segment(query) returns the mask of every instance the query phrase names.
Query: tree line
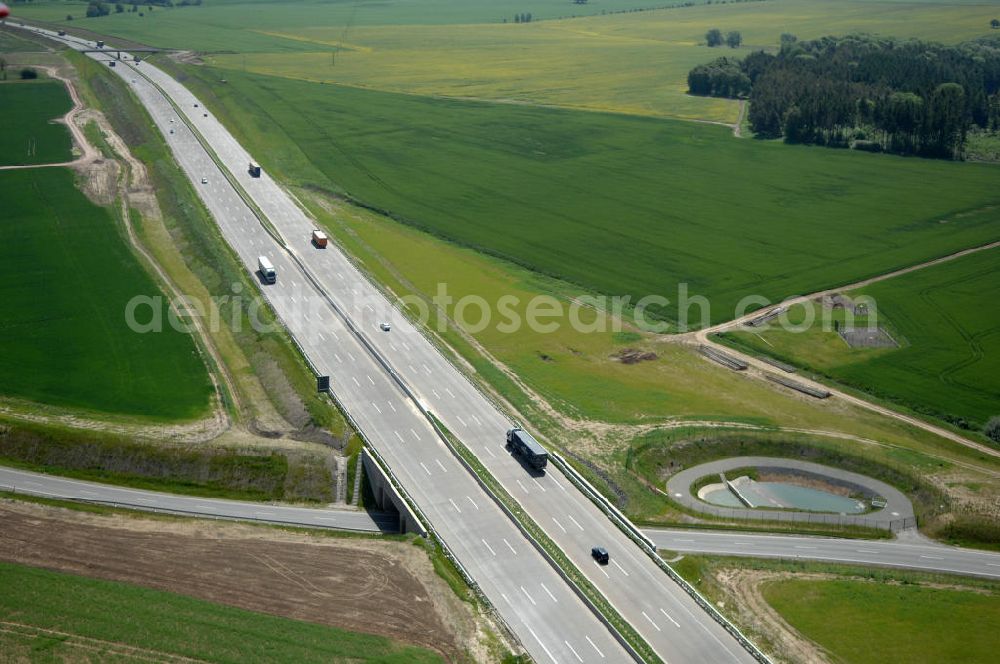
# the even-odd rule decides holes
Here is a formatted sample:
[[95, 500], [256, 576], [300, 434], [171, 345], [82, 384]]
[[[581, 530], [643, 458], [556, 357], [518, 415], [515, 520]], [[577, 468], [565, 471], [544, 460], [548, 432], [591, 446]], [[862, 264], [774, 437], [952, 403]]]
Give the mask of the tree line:
[[724, 35], [720, 29], [716, 28], [712, 28], [706, 32], [706, 45], [709, 47], [718, 47], [725, 44], [732, 48], [736, 48], [740, 46], [742, 42], [742, 37], [740, 31], [730, 31]]
[[688, 76], [689, 92], [702, 95], [749, 98], [748, 120], [754, 133], [763, 137], [782, 137], [788, 142], [807, 143], [955, 159], [962, 157], [969, 128], [976, 127], [986, 131], [1000, 131], [1000, 36], [990, 36], [952, 46], [914, 40], [903, 41], [862, 35], [824, 38], [802, 42], [785, 33], [778, 53], [753, 52], [742, 59], [724, 57], [692, 69]]
[[[140, 3], [136, 2], [130, 2], [126, 3], [118, 2], [112, 3], [101, 0], [94, 0], [88, 4], [85, 14], [88, 18], [100, 17], [110, 15], [112, 5], [116, 13], [124, 13], [126, 4], [130, 6], [129, 12], [137, 13], [140, 12]], [[154, 6], [167, 7], [200, 6], [203, 0], [179, 0], [176, 3], [171, 0], [143, 0], [142, 5], [146, 6], [147, 11], [153, 11]], [[72, 20], [72, 16], [67, 16], [67, 20]]]

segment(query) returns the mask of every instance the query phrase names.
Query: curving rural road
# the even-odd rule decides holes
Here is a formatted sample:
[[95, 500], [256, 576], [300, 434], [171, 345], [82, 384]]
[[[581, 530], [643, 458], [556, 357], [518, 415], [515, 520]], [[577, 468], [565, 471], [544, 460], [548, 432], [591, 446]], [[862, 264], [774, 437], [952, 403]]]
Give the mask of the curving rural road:
[[207, 498], [128, 488], [80, 480], [59, 477], [0, 466], [0, 490], [48, 498], [82, 501], [140, 510], [201, 517], [242, 520], [320, 528], [332, 528], [365, 532], [398, 532], [398, 517], [394, 514], [353, 510], [310, 507]]
[[765, 534], [753, 534], [738, 532], [647, 528], [643, 532], [655, 542], [658, 548], [674, 552], [794, 560], [811, 560], [862, 566], [877, 566], [1000, 579], [1000, 553], [959, 548], [937, 543], [911, 532], [897, 540], [869, 540]]

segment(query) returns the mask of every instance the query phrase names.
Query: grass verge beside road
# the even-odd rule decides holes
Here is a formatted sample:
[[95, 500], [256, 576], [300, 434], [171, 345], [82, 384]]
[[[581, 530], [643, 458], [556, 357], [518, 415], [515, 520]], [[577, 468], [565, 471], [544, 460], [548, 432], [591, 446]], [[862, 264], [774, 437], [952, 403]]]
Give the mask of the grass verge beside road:
[[791, 579], [769, 582], [762, 589], [763, 596], [772, 607], [799, 632], [816, 642], [840, 661], [856, 664], [880, 664], [887, 661], [908, 662], [920, 661], [962, 664], [991, 661], [996, 654], [995, 634], [1000, 633], [1000, 592], [984, 593], [951, 588], [947, 589], [895, 583], [871, 583], [844, 579], [826, 580]]
[[866, 664], [874, 662], [934, 661], [979, 664], [993, 661], [993, 637], [1000, 612], [1000, 583], [979, 578], [815, 562], [705, 556], [685, 556], [672, 566], [737, 622], [744, 625], [773, 652], [781, 653], [783, 659], [808, 659], [801, 643], [786, 638], [788, 623], [793, 629], [793, 636], [812, 640], [805, 649], [813, 649], [846, 664]]
[[318, 455], [307, 457], [304, 452], [292, 454], [287, 450], [241, 450], [216, 446], [167, 446], [133, 441], [126, 435], [106, 432], [98, 433], [47, 425], [0, 419], [0, 464], [33, 471], [116, 485], [181, 494], [254, 501], [291, 500], [327, 503], [332, 500], [332, 478], [324, 459]]
[[[118, 134], [145, 165], [163, 217], [162, 221], [143, 218], [136, 230], [143, 242], [182, 292], [200, 303], [209, 312], [211, 300], [217, 301], [221, 321], [239, 321], [234, 330], [224, 324], [212, 337], [240, 392], [247, 417], [260, 420], [260, 427], [267, 430], [272, 424], [274, 410], [295, 428], [306, 429], [322, 426], [338, 438], [346, 437], [348, 427], [341, 414], [316, 393], [314, 376], [283, 330], [266, 334], [256, 332], [247, 317], [245, 305], [241, 312], [234, 313], [234, 295], [242, 293], [245, 299], [256, 292], [247, 272], [238, 264], [185, 176], [177, 167], [163, 139], [154, 128], [146, 112], [118, 78], [84, 56], [73, 52], [64, 53], [76, 67], [84, 82], [83, 91], [89, 105], [102, 109]], [[260, 317], [269, 322], [270, 311], [265, 308]]]

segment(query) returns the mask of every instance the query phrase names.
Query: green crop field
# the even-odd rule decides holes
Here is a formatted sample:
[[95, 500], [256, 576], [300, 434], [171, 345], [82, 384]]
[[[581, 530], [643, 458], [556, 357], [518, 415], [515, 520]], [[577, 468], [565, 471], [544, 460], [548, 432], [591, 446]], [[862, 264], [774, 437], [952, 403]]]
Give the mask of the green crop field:
[[[692, 67], [721, 55], [742, 55], [753, 50], [776, 47], [782, 32], [793, 32], [802, 39], [861, 31], [955, 42], [989, 33], [989, 12], [982, 7], [932, 3], [910, 5], [868, 1], [831, 3], [812, 0], [772, 0], [737, 4], [718, 4], [570, 20], [538, 21], [523, 25], [489, 23], [463, 26], [457, 31], [453, 25], [344, 25], [336, 22], [282, 29], [279, 24], [268, 32], [315, 45], [297, 52], [219, 55], [210, 59], [213, 64], [272, 75], [427, 95], [442, 95], [545, 104], [644, 115], [693, 118], [734, 123], [739, 115], [736, 101], [687, 95], [687, 73]], [[745, 43], [738, 51], [711, 49], [703, 44], [705, 32], [712, 27], [740, 30]], [[340, 49], [334, 59], [326, 50], [330, 48]]]
[[[14, 16], [54, 22], [155, 45], [204, 51], [270, 52], [324, 50], [315, 44], [278, 34], [282, 30], [293, 30], [318, 26], [341, 26], [342, 30], [364, 25], [398, 25], [500, 23], [506, 18], [512, 20], [515, 13], [531, 12], [536, 20], [675, 4], [676, 0], [606, 0], [587, 6], [574, 5], [567, 0], [534, 0], [529, 8], [522, 0], [387, 0], [349, 2], [333, 0], [207, 0], [200, 6], [142, 8], [143, 16], [129, 12], [94, 18], [85, 18], [87, 2], [52, 0], [37, 0], [33, 3], [14, 5]], [[67, 15], [74, 16], [72, 21], [65, 21]]]
[[[350, 206], [339, 206], [332, 215], [315, 206], [310, 206], [346, 250], [364, 263], [378, 281], [386, 284], [399, 295], [434, 296], [443, 275], [447, 275], [448, 292], [456, 301], [474, 295], [496, 303], [504, 296], [518, 299], [511, 309], [524, 321], [529, 301], [542, 294], [556, 297], [568, 314], [556, 319], [560, 326], [553, 332], [538, 331], [525, 324], [514, 330], [504, 330], [502, 317], [494, 313], [490, 323], [470, 336], [562, 412], [575, 417], [611, 422], [652, 422], [672, 418], [736, 421], [828, 430], [849, 430], [857, 435], [919, 447], [912, 431], [901, 431], [885, 420], [859, 411], [846, 419], [842, 407], [832, 400], [821, 403], [806, 402], [755, 381], [733, 380], [732, 372], [700, 357], [690, 348], [630, 332], [614, 333], [608, 321], [605, 330], [596, 326], [597, 317], [586, 309], [578, 314], [584, 328], [574, 330], [568, 312], [569, 301], [576, 293], [574, 289], [466, 248], [459, 247], [401, 224]], [[487, 380], [527, 414], [535, 406], [496, 371], [452, 326], [442, 335]], [[628, 348], [656, 354], [656, 358], [628, 365], [613, 356]], [[479, 311], [473, 306], [467, 313], [468, 322], [479, 323]], [[455, 302], [445, 309], [452, 320], [456, 318]], [[309, 192], [298, 191], [301, 200], [312, 201]]]
[[998, 237], [1000, 171], [991, 165], [911, 159], [731, 138], [725, 128], [670, 120], [427, 98], [191, 66], [204, 83], [196, 88], [271, 171], [301, 185], [341, 191], [402, 218], [416, 227], [598, 293], [639, 298], [656, 294], [672, 300], [663, 313], [675, 317], [679, 284], [711, 301], [711, 321], [733, 318], [739, 299], [752, 294], [775, 300], [877, 274]]
[[885, 662], [986, 663], [996, 660], [996, 635], [1000, 629], [1000, 596], [996, 592], [845, 580], [810, 580], [790, 579], [768, 582], [762, 589], [765, 598], [792, 626], [831, 654], [834, 661], [852, 664], [881, 664]]
[[[536, 0], [528, 7], [520, 0], [391, 0], [387, 2], [207, 2], [201, 7], [158, 8], [142, 17], [130, 12], [91, 19], [83, 18], [83, 4], [36, 2], [17, 8], [21, 14], [157, 45], [219, 53], [209, 61], [218, 65], [296, 78], [421, 94], [487, 98], [497, 100], [552, 104], [646, 115], [696, 118], [734, 123], [739, 113], [735, 101], [686, 96], [687, 70], [720, 54], [702, 44], [707, 29], [740, 30], [745, 42], [737, 54], [777, 45], [781, 32], [793, 32], [803, 39], [861, 31], [955, 42], [989, 33], [990, 10], [974, 3], [798, 0], [772, 0], [707, 4], [644, 0], [605, 0], [575, 6], [567, 0]], [[513, 24], [514, 13], [532, 12], [532, 23]], [[74, 22], [65, 21], [65, 13], [75, 14]], [[664, 7], [655, 11], [617, 12]]]
[[[94, 206], [74, 185], [72, 172], [65, 168], [0, 171], [0, 187], [4, 193], [4, 214], [0, 229], [0, 329], [0, 388], [4, 395], [60, 406], [158, 419], [192, 418], [206, 412], [211, 389], [206, 370], [190, 337], [169, 328], [164, 311], [164, 333], [138, 334], [126, 326], [126, 305], [132, 297], [162, 295], [127, 248], [110, 210]], [[143, 322], [149, 317], [148, 309], [136, 315]]]
[[8, 71], [11, 80], [0, 82], [0, 115], [3, 119], [3, 130], [0, 134], [0, 165], [12, 165], [57, 163], [72, 160], [72, 141], [68, 130], [64, 125], [52, 123], [52, 119], [60, 117], [72, 109], [72, 103], [64, 85], [57, 81], [39, 79], [28, 81], [14, 80], [19, 71]]
[[[41, 46], [33, 41], [22, 37], [10, 30], [0, 30], [0, 57], [7, 53], [15, 53], [29, 51], [36, 51], [41, 50]], [[10, 74], [7, 75], [9, 80]]]
[[[115, 652], [130, 646], [152, 651], [156, 660], [187, 658], [213, 662], [363, 662], [377, 664], [440, 662], [439, 655], [420, 648], [401, 645], [386, 638], [242, 610], [166, 592], [115, 582], [98, 580], [0, 562], [0, 617], [7, 627], [0, 634], [0, 659], [7, 661], [90, 661], [80, 653], [100, 654], [101, 642], [115, 646]], [[124, 656], [110, 661], [137, 661], [134, 657]]]
[[[877, 304], [880, 325], [887, 326], [900, 343], [899, 349], [850, 349], [836, 332], [815, 326], [802, 333], [775, 329], [758, 333], [745, 331], [727, 334], [740, 344], [813, 369], [844, 383], [953, 422], [965, 421], [974, 428], [980, 428], [991, 416], [1000, 415], [1000, 322], [995, 304], [1000, 296], [1000, 249], [992, 249], [871, 285], [850, 294], [871, 297]], [[790, 313], [789, 320], [797, 324], [804, 316], [801, 307]]]

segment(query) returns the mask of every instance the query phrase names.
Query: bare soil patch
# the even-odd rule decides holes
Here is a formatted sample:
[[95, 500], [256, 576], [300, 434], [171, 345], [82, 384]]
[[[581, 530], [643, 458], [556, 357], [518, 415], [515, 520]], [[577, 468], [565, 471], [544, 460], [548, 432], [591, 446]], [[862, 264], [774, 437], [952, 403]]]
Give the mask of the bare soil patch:
[[773, 658], [778, 661], [800, 664], [827, 664], [831, 661], [828, 653], [796, 630], [764, 599], [760, 589], [763, 584], [777, 579], [819, 577], [824, 575], [794, 575], [790, 573], [755, 570], [724, 569], [717, 571], [715, 578], [731, 603], [740, 623], [765, 636], [773, 646]]
[[327, 538], [236, 524], [160, 520], [118, 516], [101, 516], [13, 501], [0, 501], [0, 520], [4, 530], [0, 542], [0, 560], [36, 566], [96, 578], [128, 582], [245, 609], [389, 637], [438, 651], [451, 661], [461, 660], [468, 649], [479, 662], [486, 651], [471, 607], [461, 601], [434, 572], [425, 552], [409, 543], [380, 540]]
[[657, 353], [650, 351], [643, 351], [639, 349], [631, 348], [625, 348], [611, 355], [611, 357], [621, 362], [622, 364], [631, 365], [640, 363], [644, 361], [649, 361], [657, 359]]

